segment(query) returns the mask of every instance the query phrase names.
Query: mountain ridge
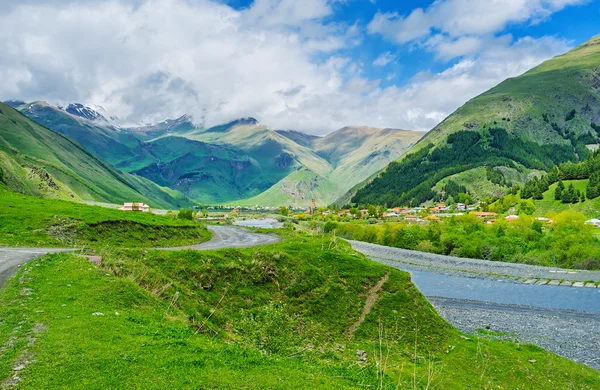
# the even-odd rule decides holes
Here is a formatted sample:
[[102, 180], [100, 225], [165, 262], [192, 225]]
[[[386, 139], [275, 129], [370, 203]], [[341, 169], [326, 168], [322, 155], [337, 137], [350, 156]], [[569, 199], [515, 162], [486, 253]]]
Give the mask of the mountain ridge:
[[[568, 161], [579, 161], [589, 153], [585, 145], [600, 144], [600, 132], [596, 131], [595, 122], [600, 119], [600, 35], [596, 37], [564, 54], [544, 62], [520, 76], [506, 80], [466, 103], [429, 132], [410, 150], [369, 183], [364, 183], [351, 200], [358, 203], [403, 204], [417, 205], [436, 197], [436, 192], [432, 190], [441, 179], [482, 166], [507, 167], [520, 171], [529, 170], [550, 170], [553, 165]], [[419, 176], [419, 181], [412, 179]]]
[[[94, 154], [125, 172], [133, 173], [183, 192], [197, 201], [210, 204], [243, 203], [252, 198], [264, 206], [294, 205], [307, 207], [313, 198], [321, 205], [329, 204], [349, 188], [397, 158], [423, 134], [418, 132], [350, 126], [336, 131], [325, 137], [318, 137], [291, 130], [272, 130], [250, 117], [207, 128], [194, 126], [189, 116], [133, 128], [117, 127], [100, 119], [100, 115], [81, 105], [72, 104], [70, 112], [43, 102], [16, 105], [24, 114], [55, 131], [70, 137]], [[352, 142], [340, 142], [340, 133], [348, 135]]]

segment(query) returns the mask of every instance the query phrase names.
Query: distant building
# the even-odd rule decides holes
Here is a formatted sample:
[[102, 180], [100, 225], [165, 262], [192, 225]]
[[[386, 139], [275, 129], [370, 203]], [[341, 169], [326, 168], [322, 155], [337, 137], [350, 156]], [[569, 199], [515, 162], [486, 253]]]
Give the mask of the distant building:
[[511, 222], [518, 219], [520, 217], [517, 215], [510, 215], [504, 218], [509, 222]]
[[400, 215], [394, 212], [389, 212], [391, 213], [387, 213], [383, 215], [383, 218], [398, 218], [399, 216]]
[[150, 208], [147, 204], [141, 203], [131, 202], [133, 203], [124, 203], [124, 204], [120, 209], [120, 210], [127, 211], [150, 212]]

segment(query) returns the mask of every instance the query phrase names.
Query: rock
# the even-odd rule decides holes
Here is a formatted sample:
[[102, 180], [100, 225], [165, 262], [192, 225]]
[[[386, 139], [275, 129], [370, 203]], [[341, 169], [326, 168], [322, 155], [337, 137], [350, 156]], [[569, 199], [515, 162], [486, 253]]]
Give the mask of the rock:
[[99, 312], [96, 312], [92, 313], [92, 316], [104, 316], [104, 313]]
[[523, 282], [526, 284], [535, 284], [536, 280], [537, 279], [528, 279]]
[[560, 280], [550, 280], [552, 281], [548, 282], [548, 286], [549, 285], [557, 286], [560, 285]]
[[589, 288], [596, 288], [596, 287], [595, 283], [594, 283], [589, 282], [585, 284], [584, 287]]
[[536, 363], [536, 360], [535, 359], [532, 359], [528, 361], [533, 364], [534, 363]]
[[569, 287], [573, 285], [573, 283], [569, 281], [563, 281], [560, 285], [560, 286], [564, 286]]
[[27, 367], [23, 364], [20, 364], [16, 366], [12, 369], [15, 371], [20, 371], [26, 368]]
[[460, 338], [465, 340], [470, 341], [471, 339], [471, 338], [461, 335]]
[[357, 350], [356, 355], [359, 361], [366, 362], [367, 362], [367, 353], [363, 350]]
[[544, 285], [548, 283], [548, 280], [546, 279], [541, 279], [535, 284], [538, 285]]
[[575, 287], [584, 287], [584, 283], [582, 282], [574, 282], [572, 286]]

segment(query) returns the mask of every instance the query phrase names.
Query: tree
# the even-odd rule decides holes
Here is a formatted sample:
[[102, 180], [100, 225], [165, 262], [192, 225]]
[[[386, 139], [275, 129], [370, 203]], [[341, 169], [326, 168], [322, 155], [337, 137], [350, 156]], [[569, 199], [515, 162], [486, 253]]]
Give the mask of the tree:
[[571, 183], [567, 189], [562, 193], [562, 201], [565, 203], [577, 203], [579, 200], [580, 196], [579, 192], [575, 189], [572, 183]]
[[562, 200], [562, 194], [565, 188], [564, 184], [562, 180], [560, 180], [555, 191], [555, 200]]
[[288, 216], [289, 214], [289, 209], [287, 207], [283, 206], [280, 209], [280, 214], [283, 216]]
[[518, 206], [518, 210], [519, 214], [532, 215], [533, 215], [536, 210], [536, 206], [532, 200], [521, 200]]
[[377, 207], [373, 205], [369, 205], [368, 207], [368, 211], [369, 217], [374, 218], [378, 218], [379, 216], [378, 212]]
[[600, 172], [593, 172], [590, 176], [590, 178], [586, 190], [588, 199], [594, 199], [600, 196]]
[[362, 217], [362, 214], [358, 208], [354, 207], [352, 209], [351, 207], [349, 211], [352, 216], [354, 216], [354, 218], [359, 219]]

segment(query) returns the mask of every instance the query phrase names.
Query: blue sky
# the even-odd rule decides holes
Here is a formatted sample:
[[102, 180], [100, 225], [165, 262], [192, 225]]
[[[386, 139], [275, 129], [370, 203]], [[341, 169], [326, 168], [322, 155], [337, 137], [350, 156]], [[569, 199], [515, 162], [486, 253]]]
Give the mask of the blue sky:
[[583, 0], [440, 0], [434, 1], [394, 0], [25, 0], [0, 5], [0, 78], [7, 81], [0, 85], [0, 99], [44, 100], [58, 104], [74, 102], [101, 106], [127, 124], [147, 123], [187, 113], [199, 124], [212, 125], [251, 115], [269, 127], [291, 129], [322, 135], [349, 124], [429, 130], [469, 99], [501, 82], [577, 45], [600, 33], [600, 1]]

